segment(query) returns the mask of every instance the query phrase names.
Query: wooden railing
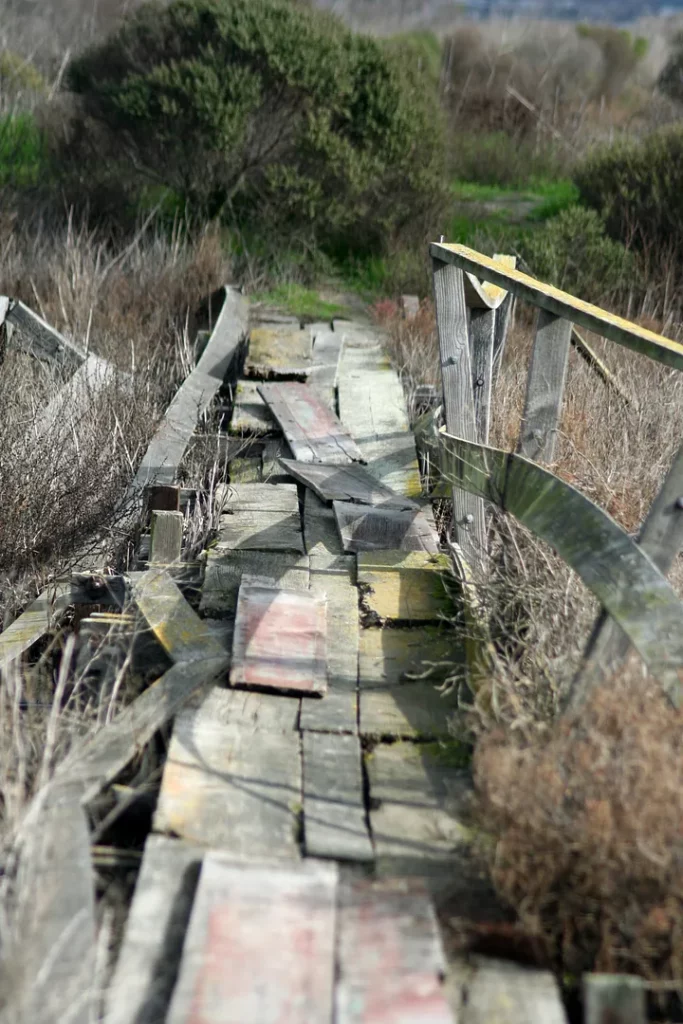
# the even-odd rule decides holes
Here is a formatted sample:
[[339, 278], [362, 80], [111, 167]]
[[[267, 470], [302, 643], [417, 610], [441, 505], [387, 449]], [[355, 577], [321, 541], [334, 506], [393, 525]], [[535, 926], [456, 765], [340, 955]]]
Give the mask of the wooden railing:
[[[683, 605], [665, 577], [683, 543], [683, 444], [636, 542], [614, 520], [581, 493], [539, 464], [553, 462], [562, 409], [570, 345], [576, 324], [672, 368], [683, 370], [683, 345], [627, 321], [518, 271], [511, 257], [487, 257], [464, 246], [441, 243], [431, 244], [442, 374], [445, 427], [431, 441], [442, 478], [454, 500], [454, 533], [466, 570], [469, 589], [487, 577], [485, 502], [508, 511], [540, 538], [549, 542], [598, 598], [603, 609], [594, 628], [581, 669], [568, 700], [571, 707], [581, 702], [592, 687], [613, 671], [633, 645], [674, 704], [679, 705], [683, 691]], [[489, 448], [492, 386], [497, 363], [504, 349], [512, 297], [531, 302], [539, 311], [527, 382], [525, 405], [515, 454]]]

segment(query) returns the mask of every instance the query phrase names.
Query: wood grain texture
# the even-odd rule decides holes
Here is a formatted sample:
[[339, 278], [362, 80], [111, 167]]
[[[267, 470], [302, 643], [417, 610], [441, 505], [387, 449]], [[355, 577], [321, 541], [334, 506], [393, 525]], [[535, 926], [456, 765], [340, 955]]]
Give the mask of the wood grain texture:
[[412, 1024], [454, 1024], [444, 992], [443, 979], [446, 968], [437, 925], [428, 890], [417, 880], [397, 879], [376, 881], [347, 877], [341, 881], [339, 907], [339, 977], [335, 998], [337, 1024], [384, 1024], [395, 1021]]
[[365, 507], [350, 503], [334, 501], [333, 508], [344, 551], [350, 552], [384, 550], [420, 551], [432, 553], [439, 553], [439, 541], [431, 510], [409, 511], [380, 507]]
[[291, 382], [280, 384], [265, 384], [259, 386], [259, 391], [281, 428], [296, 459], [306, 463], [321, 463], [329, 465], [343, 465], [363, 461], [362, 453], [336, 415], [318, 399], [316, 393], [303, 384]]
[[231, 685], [321, 696], [327, 689], [326, 640], [326, 601], [324, 597], [311, 593], [247, 585], [243, 581], [239, 591], [235, 625], [230, 681]]
[[[572, 328], [571, 322], [554, 316], [541, 309], [538, 314], [538, 322], [527, 382], [526, 398], [519, 444], [519, 452], [526, 457], [541, 462], [552, 463], [561, 416]], [[488, 441], [480, 439], [483, 444]]]
[[646, 554], [609, 516], [573, 487], [539, 466], [521, 457], [442, 434], [443, 471], [448, 480], [457, 479], [461, 486], [493, 502], [512, 514], [537, 536], [551, 544], [559, 554], [576, 572], [626, 634], [672, 702], [679, 705], [683, 680], [683, 605], [669, 583]]
[[156, 565], [170, 565], [180, 560], [182, 548], [184, 517], [182, 512], [154, 511], [151, 517], [151, 533], [149, 562]]
[[341, 544], [332, 507], [320, 499], [313, 489], [306, 488], [304, 495], [303, 524], [306, 549], [308, 554], [324, 555], [330, 560], [334, 560], [343, 553]]
[[245, 374], [249, 377], [264, 377], [275, 378], [296, 375], [305, 375], [309, 372], [312, 361], [312, 340], [310, 331], [284, 325], [269, 325], [252, 328], [250, 332], [248, 353], [245, 364]]
[[146, 841], [142, 866], [136, 885], [115, 970], [106, 994], [104, 1024], [137, 1024], [165, 1019], [179, 966], [182, 946], [198, 881], [203, 853], [199, 847], [151, 834]]
[[303, 778], [304, 844], [306, 856], [351, 861], [371, 861], [374, 855], [367, 824], [364, 800], [361, 746], [359, 736], [305, 732], [303, 738]]
[[[434, 260], [433, 277], [444, 399], [444, 412], [446, 427], [451, 434], [474, 441], [478, 438], [472, 387], [472, 374], [467, 314], [465, 299], [463, 272], [456, 267]], [[475, 572], [484, 571], [486, 559], [486, 528], [483, 502], [466, 490], [457, 486], [457, 481], [452, 491], [455, 540], [459, 543]]]
[[236, 611], [238, 591], [243, 575], [248, 575], [252, 582], [258, 582], [268, 586], [277, 586], [289, 589], [308, 590], [309, 582], [309, 557], [290, 552], [233, 551], [222, 552], [213, 550], [208, 553], [205, 577], [199, 611], [215, 617], [230, 616]]
[[646, 988], [642, 978], [629, 975], [585, 974], [582, 981], [585, 1024], [632, 1024], [647, 1024]]
[[272, 433], [278, 430], [277, 424], [271, 412], [258, 391], [258, 382], [249, 380], [239, 380], [235, 388], [234, 395], [234, 405], [229, 427], [230, 434], [242, 437], [253, 435], [259, 436]]
[[464, 246], [433, 243], [430, 247], [431, 257], [475, 274], [478, 278], [499, 286], [555, 316], [564, 318], [599, 335], [674, 368], [683, 369], [683, 345], [666, 338], [574, 297], [553, 286], [545, 284], [515, 269], [507, 268], [500, 263]]
[[293, 460], [281, 459], [280, 464], [293, 477], [312, 489], [324, 501], [337, 501], [354, 502], [364, 505], [375, 505], [390, 509], [419, 509], [418, 503], [412, 499], [396, 493], [379, 481], [367, 467], [359, 465], [340, 466], [336, 465], [304, 464]]
[[526, 968], [510, 962], [479, 957], [472, 957], [470, 967], [463, 969], [463, 984], [461, 990], [461, 1003], [457, 1008], [457, 1024], [491, 1024], [495, 1021], [503, 1021], [507, 1024], [568, 1024], [557, 982], [550, 972]]
[[168, 1017], [168, 1024], [332, 1024], [337, 873], [336, 866], [309, 862], [287, 868], [255, 864], [233, 864], [212, 852], [206, 856], [184, 948], [181, 968]]
[[[496, 311], [493, 354], [493, 377], [495, 381], [503, 360], [509, 331], [514, 311], [515, 297], [512, 293], [508, 293], [503, 301]], [[511, 257], [509, 265], [514, 269], [517, 264], [517, 257]], [[495, 256], [495, 260], [501, 260], [500, 256]]]
[[70, 604], [71, 583], [56, 583], [48, 588], [12, 623], [0, 634], [0, 672], [8, 670], [10, 665], [19, 658], [52, 627]]
[[447, 630], [436, 627], [410, 628], [366, 629], [361, 631], [359, 646], [359, 706], [361, 735], [375, 738], [416, 738], [427, 739], [448, 738], [450, 734], [449, 719], [458, 706], [456, 694], [444, 696], [435, 688], [458, 668], [462, 654]]
[[187, 602], [179, 588], [163, 570], [151, 569], [134, 580], [132, 590], [133, 598], [156, 638], [175, 662], [188, 662], [202, 659], [223, 658], [226, 652], [222, 645], [213, 635], [207, 626]]
[[482, 443], [488, 444], [491, 419], [491, 395], [493, 379], [493, 356], [497, 311], [485, 310], [471, 310], [470, 335], [474, 405], [477, 430], [477, 439]]
[[302, 527], [300, 518], [297, 488], [295, 484], [275, 484], [253, 482], [230, 485], [219, 485], [216, 490], [216, 508], [221, 511], [216, 549], [220, 551], [234, 549], [295, 551], [304, 554], [304, 545]]
[[86, 359], [87, 355], [80, 346], [66, 338], [20, 301], [10, 300], [9, 307], [3, 320], [16, 329], [12, 337], [12, 346], [18, 347], [39, 358], [75, 368], [81, 365]]
[[336, 399], [336, 387], [338, 375], [338, 367], [342, 349], [343, 337], [339, 332], [335, 332], [325, 325], [312, 325], [310, 329], [313, 336], [313, 364], [307, 379], [307, 383], [322, 403], [334, 411]]
[[441, 555], [432, 555], [419, 552], [400, 552], [359, 552], [357, 556], [358, 572], [358, 583], [363, 586], [365, 605], [381, 619], [409, 621], [436, 621], [453, 609], [441, 575], [448, 570], [448, 559]]
[[177, 715], [165, 766], [153, 828], [200, 844], [229, 851], [233, 856], [248, 859], [261, 856], [290, 860], [300, 858], [297, 834], [301, 792], [301, 760], [299, 735], [294, 731], [261, 730], [256, 736], [238, 720], [230, 722], [212, 719], [200, 709], [191, 707]]

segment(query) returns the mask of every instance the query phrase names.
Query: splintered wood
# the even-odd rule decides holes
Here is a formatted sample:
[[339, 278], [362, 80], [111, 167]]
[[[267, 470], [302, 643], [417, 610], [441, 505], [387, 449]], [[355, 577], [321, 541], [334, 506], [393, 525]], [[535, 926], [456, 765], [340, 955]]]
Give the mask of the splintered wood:
[[312, 489], [324, 501], [356, 502], [366, 505], [376, 505], [392, 509], [412, 509], [417, 511], [420, 507], [417, 503], [401, 494], [397, 494], [378, 480], [376, 476], [365, 467], [358, 465], [303, 464], [296, 460], [279, 459], [281, 466], [293, 477]]
[[242, 582], [238, 599], [230, 680], [232, 685], [317, 695], [321, 695], [327, 690], [326, 657], [326, 602], [323, 596], [250, 585]]
[[304, 384], [293, 382], [280, 384], [266, 384], [259, 386], [259, 392], [279, 424], [297, 460], [307, 463], [345, 464], [364, 461], [362, 453], [338, 418], [318, 399], [313, 391]]

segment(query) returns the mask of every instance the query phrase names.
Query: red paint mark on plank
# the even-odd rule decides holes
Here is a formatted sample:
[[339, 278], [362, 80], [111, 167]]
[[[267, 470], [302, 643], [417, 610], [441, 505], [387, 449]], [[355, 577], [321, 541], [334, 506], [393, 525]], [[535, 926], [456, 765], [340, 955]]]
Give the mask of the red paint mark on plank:
[[337, 880], [337, 866], [305, 863], [289, 868], [268, 865], [236, 864], [211, 853], [205, 858], [184, 949], [180, 972], [168, 1019], [170, 1024], [331, 1024], [334, 976], [335, 905]]
[[326, 600], [318, 595], [242, 584], [239, 592], [233, 644], [233, 662], [230, 675], [230, 684], [244, 686], [322, 695], [327, 689], [326, 646]]
[[267, 384], [259, 386], [259, 392], [279, 424], [297, 460], [307, 463], [347, 464], [364, 461], [362, 453], [341, 422], [307, 385], [294, 382], [279, 384]]
[[340, 974], [336, 996], [337, 1024], [453, 1024], [453, 1018], [443, 990], [442, 979], [445, 967], [437, 925], [426, 886], [418, 880], [391, 879], [384, 881], [348, 880], [342, 890], [340, 916]]

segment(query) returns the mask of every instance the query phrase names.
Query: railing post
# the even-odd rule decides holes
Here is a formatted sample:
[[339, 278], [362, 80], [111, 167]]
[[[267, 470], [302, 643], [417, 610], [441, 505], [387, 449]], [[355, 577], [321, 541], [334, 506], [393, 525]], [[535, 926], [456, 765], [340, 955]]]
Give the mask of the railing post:
[[474, 407], [478, 441], [482, 444], [488, 444], [490, 427], [492, 382], [493, 378], [493, 356], [496, 322], [496, 311], [487, 309], [472, 309], [470, 313], [470, 336]]
[[[454, 266], [435, 259], [433, 263], [434, 290], [443, 387], [445, 421], [448, 432], [469, 441], [477, 441], [477, 429], [473, 394], [468, 321], [463, 272]], [[453, 487], [454, 534], [466, 560], [475, 572], [483, 569], [486, 553], [486, 528], [483, 500], [470, 494], [457, 487]]]
[[559, 427], [572, 329], [572, 323], [543, 309], [539, 309], [536, 334], [528, 376], [525, 406], [518, 450], [521, 455], [541, 463], [552, 463], [554, 456], [557, 432]]

